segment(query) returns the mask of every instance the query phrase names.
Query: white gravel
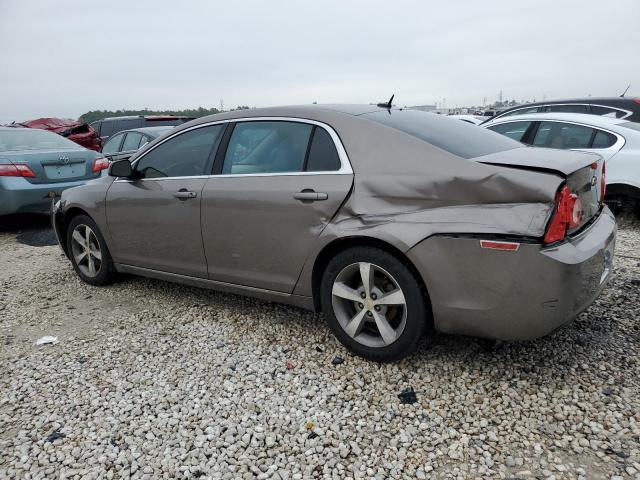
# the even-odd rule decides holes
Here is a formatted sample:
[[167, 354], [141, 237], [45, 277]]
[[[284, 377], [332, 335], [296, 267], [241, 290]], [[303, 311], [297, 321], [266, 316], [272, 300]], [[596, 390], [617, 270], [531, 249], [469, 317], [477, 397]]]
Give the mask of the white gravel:
[[[620, 229], [615, 278], [599, 300], [581, 318], [552, 335], [534, 342], [497, 344], [476, 339], [438, 335], [415, 355], [398, 364], [378, 365], [352, 356], [330, 336], [321, 318], [295, 308], [156, 281], [130, 277], [106, 289], [82, 285], [56, 246], [32, 247], [15, 242], [16, 231], [0, 232], [0, 478], [268, 478], [285, 479], [314, 478], [507, 478], [588, 479], [640, 478], [640, 291], [640, 226], [627, 224]], [[418, 402], [404, 405], [396, 395], [409, 386], [415, 389]], [[33, 343], [45, 334], [58, 337], [58, 344], [37, 346]], [[340, 365], [331, 364], [337, 354], [346, 360]]]

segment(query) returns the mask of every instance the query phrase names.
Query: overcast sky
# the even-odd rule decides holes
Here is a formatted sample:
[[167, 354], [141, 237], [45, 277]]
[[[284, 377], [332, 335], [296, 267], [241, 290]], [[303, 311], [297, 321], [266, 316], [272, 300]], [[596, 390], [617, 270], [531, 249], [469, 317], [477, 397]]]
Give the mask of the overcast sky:
[[218, 107], [222, 98], [225, 107], [310, 103], [365, 103], [384, 100], [395, 92], [398, 105], [418, 105], [446, 101], [447, 106], [475, 105], [496, 100], [501, 89], [505, 99], [533, 99], [617, 95], [630, 83], [630, 94], [640, 95], [640, 0], [540, 0], [525, 3], [512, 0], [382, 1], [321, 0], [307, 1], [139, 1], [41, 1], [0, 0], [0, 122], [46, 116], [74, 117], [93, 109]]

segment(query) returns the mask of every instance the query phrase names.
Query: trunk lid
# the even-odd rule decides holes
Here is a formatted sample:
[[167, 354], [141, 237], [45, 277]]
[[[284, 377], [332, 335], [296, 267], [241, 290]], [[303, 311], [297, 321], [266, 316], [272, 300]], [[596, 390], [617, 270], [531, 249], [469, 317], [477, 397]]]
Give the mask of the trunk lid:
[[27, 164], [35, 174], [34, 178], [24, 177], [28, 182], [35, 184], [48, 184], [95, 178], [99, 176], [100, 172], [96, 173], [92, 171], [94, 159], [100, 157], [99, 153], [89, 150], [84, 149], [80, 150], [48, 150], [9, 152], [2, 153], [2, 157], [14, 163]]
[[565, 179], [565, 183], [581, 202], [583, 215], [578, 225], [567, 232], [570, 234], [576, 232], [592, 220], [600, 211], [602, 204], [602, 180], [605, 161], [600, 155], [593, 153], [542, 148], [529, 147], [505, 151], [473, 159], [477, 162], [512, 168], [531, 170], [555, 174]]

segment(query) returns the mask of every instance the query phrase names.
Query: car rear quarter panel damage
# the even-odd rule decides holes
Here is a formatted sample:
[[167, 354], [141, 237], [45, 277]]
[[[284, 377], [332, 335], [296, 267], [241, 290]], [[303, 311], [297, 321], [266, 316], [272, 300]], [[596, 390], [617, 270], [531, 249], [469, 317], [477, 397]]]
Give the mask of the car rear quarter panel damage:
[[[312, 281], [313, 261], [321, 250], [333, 241], [351, 237], [365, 237], [378, 239], [405, 253], [421, 241], [434, 235], [453, 234], [482, 234], [491, 237], [522, 237], [533, 239], [542, 237], [552, 210], [556, 192], [564, 179], [561, 175], [485, 164], [455, 156], [404, 133], [366, 120], [357, 123], [334, 120], [332, 125], [340, 135], [355, 171], [353, 191], [339, 212], [323, 232], [305, 266], [295, 292], [300, 295], [312, 295]], [[504, 151], [501, 155], [518, 157], [526, 147]]]
[[421, 242], [408, 252], [408, 256], [422, 274], [430, 294], [435, 329], [443, 332], [509, 340], [523, 340], [539, 337], [551, 332], [580, 313], [593, 302], [605, 284], [611, 269], [616, 235], [615, 218], [606, 207], [594, 224], [567, 242], [552, 248], [544, 248], [539, 244], [521, 243], [517, 252], [481, 249], [478, 239], [443, 235], [433, 236]]

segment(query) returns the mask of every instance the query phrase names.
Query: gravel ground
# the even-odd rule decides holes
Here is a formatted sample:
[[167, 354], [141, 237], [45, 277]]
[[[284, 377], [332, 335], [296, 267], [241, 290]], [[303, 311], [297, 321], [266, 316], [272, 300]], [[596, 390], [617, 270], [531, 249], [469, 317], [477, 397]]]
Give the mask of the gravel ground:
[[[640, 225], [627, 223], [620, 228], [614, 279], [595, 304], [576, 321], [552, 335], [533, 342], [497, 344], [476, 339], [439, 335], [423, 344], [417, 354], [399, 363], [381, 366], [351, 356], [328, 332], [321, 318], [295, 308], [130, 276], [105, 289], [82, 284], [56, 246], [28, 246], [30, 234], [5, 227], [0, 239], [0, 478], [409, 478], [595, 478], [640, 478], [640, 384], [638, 358], [640, 351]], [[417, 402], [405, 405], [397, 395], [408, 386], [415, 389]], [[35, 340], [45, 334], [59, 337], [56, 345], [34, 346]], [[43, 244], [42, 221], [35, 221], [35, 244]], [[331, 363], [337, 354], [345, 360], [340, 365]]]

